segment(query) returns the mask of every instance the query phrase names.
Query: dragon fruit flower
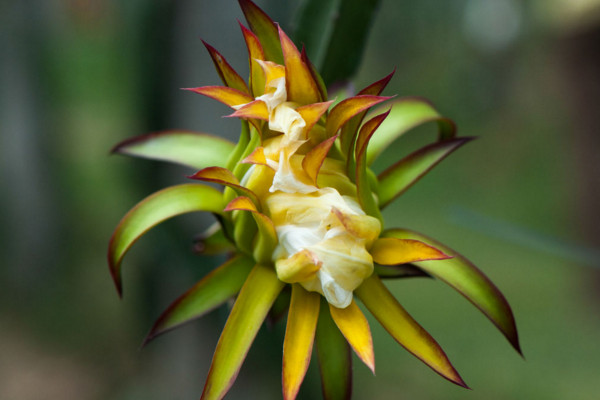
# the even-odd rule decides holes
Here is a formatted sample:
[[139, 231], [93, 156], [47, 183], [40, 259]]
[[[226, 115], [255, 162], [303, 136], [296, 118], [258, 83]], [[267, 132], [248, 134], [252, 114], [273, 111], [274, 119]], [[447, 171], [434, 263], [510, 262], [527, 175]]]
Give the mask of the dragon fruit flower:
[[[222, 191], [202, 183], [176, 185], [153, 194], [134, 207], [119, 223], [109, 243], [108, 262], [118, 291], [121, 295], [121, 260], [132, 244], [153, 226], [176, 215], [200, 211], [213, 213], [219, 221], [204, 234], [199, 249], [206, 254], [227, 253], [228, 260], [205, 276], [178, 299], [159, 317], [145, 341], [202, 315], [236, 297], [214, 355], [202, 399], [221, 399], [232, 385], [258, 329], [266, 318], [275, 320], [287, 311], [287, 324], [283, 350], [283, 397], [294, 400], [307, 371], [315, 338], [325, 399], [349, 399], [351, 391], [351, 348], [374, 373], [374, 355], [369, 323], [355, 299], [359, 299], [397, 342], [447, 380], [467, 387], [439, 345], [404, 309], [385, 286], [381, 279], [432, 275], [461, 293], [494, 323], [518, 352], [520, 348], [513, 314], [503, 295], [481, 271], [459, 254], [421, 234], [405, 229], [385, 229], [380, 211], [449, 154], [471, 138], [457, 138], [454, 123], [438, 114], [431, 104], [421, 98], [394, 98], [380, 96], [392, 74], [333, 105], [319, 75], [307, 57], [263, 11], [249, 0], [239, 0], [250, 29], [240, 26], [249, 51], [250, 78], [247, 85], [217, 50], [205, 44], [224, 85], [187, 89], [224, 103], [241, 122], [241, 135], [237, 144], [203, 133], [169, 131], [130, 139], [116, 146], [114, 152], [182, 164], [198, 170], [191, 179], [223, 185]], [[377, 176], [368, 167], [377, 156], [407, 130], [426, 122], [436, 122], [440, 132], [435, 142], [407, 156]]]

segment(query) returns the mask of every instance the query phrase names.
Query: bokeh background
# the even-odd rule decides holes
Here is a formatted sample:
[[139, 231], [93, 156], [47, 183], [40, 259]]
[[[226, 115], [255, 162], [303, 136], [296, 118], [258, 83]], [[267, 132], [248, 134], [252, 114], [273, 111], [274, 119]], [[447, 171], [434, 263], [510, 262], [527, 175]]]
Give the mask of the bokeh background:
[[[244, 18], [234, 0], [129, 1], [85, 0], [9, 1], [0, 2], [0, 252], [0, 400], [52, 399], [192, 399], [200, 396], [215, 345], [228, 313], [226, 307], [162, 337], [140, 351], [140, 343], [160, 311], [220, 261], [193, 255], [191, 238], [210, 222], [198, 216], [177, 217], [145, 236], [125, 258], [124, 300], [118, 300], [104, 259], [108, 240], [120, 217], [139, 200], [161, 187], [186, 181], [187, 169], [108, 154], [113, 144], [134, 135], [174, 128], [216, 133], [235, 140], [238, 122], [220, 117], [228, 112], [224, 106], [178, 88], [216, 84], [219, 79], [199, 38], [210, 42], [245, 76], [247, 72], [246, 50], [236, 20]], [[354, 399], [596, 399], [600, 388], [600, 269], [600, 215], [598, 211], [600, 184], [600, 133], [597, 122], [600, 99], [600, 4], [597, 0], [432, 0], [410, 1], [382, 0], [355, 83], [358, 89], [398, 68], [385, 93], [428, 97], [444, 115], [456, 120], [460, 134], [479, 138], [451, 156], [383, 213], [390, 226], [408, 227], [432, 236], [465, 254], [491, 277], [513, 306], [525, 357], [524, 361], [486, 319], [459, 295], [435, 280], [416, 279], [388, 282], [400, 301], [440, 343], [473, 391], [461, 389], [443, 380], [397, 345], [373, 320], [377, 377], [354, 358]], [[261, 329], [228, 399], [280, 399], [280, 365], [285, 322]], [[432, 125], [407, 134], [375, 166], [379, 170], [435, 135]], [[259, 5], [291, 32], [299, 1], [258, 0]], [[298, 398], [320, 398], [318, 367], [312, 364]]]

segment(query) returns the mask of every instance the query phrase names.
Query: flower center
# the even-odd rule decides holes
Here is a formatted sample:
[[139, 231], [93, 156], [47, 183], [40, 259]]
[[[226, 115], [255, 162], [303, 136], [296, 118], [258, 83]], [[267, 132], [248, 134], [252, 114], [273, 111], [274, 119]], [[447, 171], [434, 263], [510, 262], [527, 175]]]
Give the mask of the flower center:
[[[352, 188], [352, 195], [343, 195], [334, 187], [318, 188], [310, 181], [301, 166], [303, 155], [295, 154], [304, 143], [306, 123], [295, 109], [298, 105], [287, 101], [285, 76], [274, 69], [282, 66], [263, 63], [267, 78], [265, 94], [256, 98], [265, 102], [269, 113], [269, 130], [283, 134], [263, 143], [268, 164], [275, 172], [265, 200], [269, 215], [275, 225], [279, 243], [273, 255], [276, 271], [280, 280], [290, 283], [300, 283], [306, 290], [320, 292], [334, 307], [345, 308], [351, 303], [353, 291], [373, 272], [373, 260], [367, 249], [379, 234], [382, 227], [376, 218], [366, 215], [355, 198], [355, 187], [344, 174], [339, 174], [334, 159], [322, 164], [321, 173], [334, 176], [335, 186]], [[258, 173], [253, 168], [247, 174]]]

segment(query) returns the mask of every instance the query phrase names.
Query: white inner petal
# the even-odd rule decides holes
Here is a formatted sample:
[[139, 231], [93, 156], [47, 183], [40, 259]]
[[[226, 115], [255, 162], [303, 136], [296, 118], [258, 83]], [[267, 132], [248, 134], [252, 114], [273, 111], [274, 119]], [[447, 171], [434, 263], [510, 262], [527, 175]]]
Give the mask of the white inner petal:
[[[293, 256], [302, 250], [308, 250], [318, 258], [320, 268], [314, 276], [301, 283], [307, 290], [316, 291], [322, 294], [332, 306], [344, 308], [351, 304], [354, 289], [372, 272], [373, 266], [372, 259], [364, 246], [365, 240], [354, 236], [348, 231], [333, 211], [334, 207], [344, 215], [365, 216], [364, 212], [354, 198], [342, 195], [334, 188], [320, 188], [300, 180], [294, 171], [298, 168], [296, 151], [306, 142], [303, 136], [306, 124], [300, 113], [296, 111], [297, 104], [287, 101], [286, 82], [284, 77], [270, 81], [265, 94], [255, 99], [265, 101], [269, 114], [269, 130], [283, 134], [273, 139], [270, 146], [266, 146], [267, 164], [276, 171], [266, 201], [276, 227], [279, 243], [273, 255], [274, 261]], [[292, 167], [292, 157], [296, 157]]]

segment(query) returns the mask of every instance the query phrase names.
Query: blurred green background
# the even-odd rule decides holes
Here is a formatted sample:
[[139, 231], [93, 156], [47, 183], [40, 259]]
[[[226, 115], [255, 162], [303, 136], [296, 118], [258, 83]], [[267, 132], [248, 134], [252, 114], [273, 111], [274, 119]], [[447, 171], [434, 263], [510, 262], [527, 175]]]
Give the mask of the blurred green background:
[[[192, 255], [192, 237], [211, 221], [200, 216], [177, 217], [144, 237], [125, 258], [124, 299], [119, 301], [107, 269], [105, 254], [109, 236], [123, 214], [143, 197], [164, 186], [185, 182], [188, 169], [108, 155], [112, 145], [130, 136], [173, 128], [215, 133], [236, 140], [239, 123], [220, 117], [228, 113], [224, 105], [179, 89], [219, 83], [200, 37], [218, 49], [238, 71], [247, 76], [246, 50], [236, 20], [243, 18], [235, 0], [142, 1], [92, 0], [10, 1], [0, 3], [0, 151], [2, 194], [0, 201], [2, 267], [0, 271], [0, 399], [198, 399], [217, 340], [228, 313], [226, 307], [160, 338], [142, 350], [139, 345], [155, 319], [169, 303], [220, 261]], [[354, 399], [596, 399], [600, 388], [600, 314], [600, 215], [597, 210], [600, 187], [600, 138], [597, 120], [600, 89], [600, 1], [590, 0], [434, 0], [406, 1], [382, 0], [354, 84], [359, 89], [398, 68], [385, 94], [425, 96], [458, 124], [460, 135], [479, 137], [447, 160], [385, 211], [388, 226], [407, 227], [432, 236], [465, 254], [499, 286], [513, 307], [526, 360], [521, 359], [489, 322], [461, 296], [435, 280], [415, 279], [389, 282], [389, 286], [414, 317], [438, 340], [473, 391], [464, 390], [443, 380], [397, 345], [373, 320], [377, 377], [354, 358]], [[284, 321], [261, 330], [228, 399], [280, 399], [280, 376]], [[434, 136], [431, 125], [408, 134], [382, 156], [378, 171]], [[256, 1], [289, 32], [299, 1]], [[298, 398], [320, 398], [319, 370], [312, 364]]]

